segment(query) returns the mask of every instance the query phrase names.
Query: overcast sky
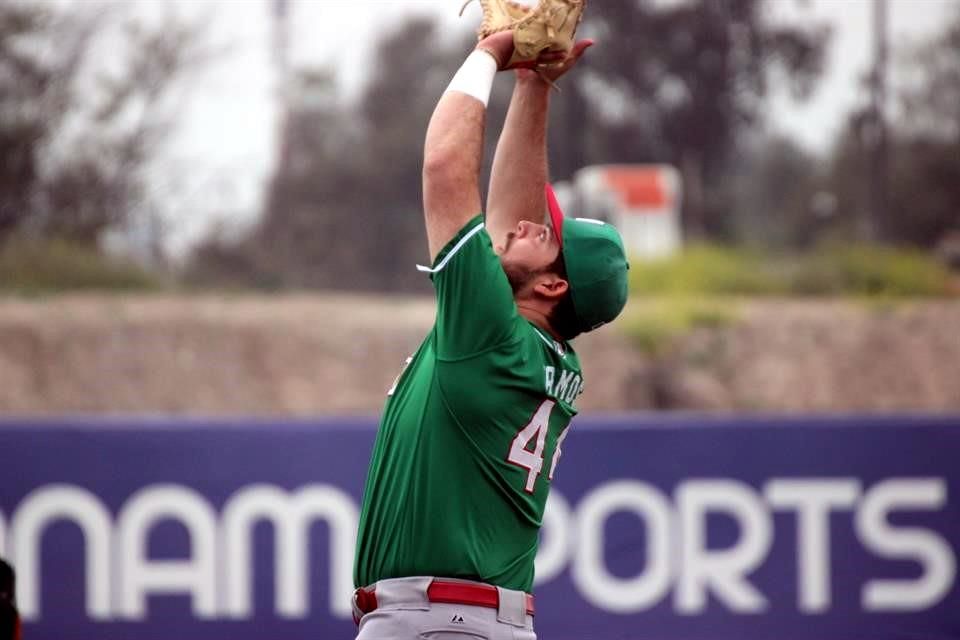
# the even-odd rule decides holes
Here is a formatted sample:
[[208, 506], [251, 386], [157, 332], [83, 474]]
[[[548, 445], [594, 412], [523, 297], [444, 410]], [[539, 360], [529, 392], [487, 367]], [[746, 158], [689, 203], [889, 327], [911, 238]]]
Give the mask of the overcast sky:
[[[229, 53], [211, 65], [193, 82], [178, 131], [171, 142], [161, 171], [170, 171], [182, 205], [170, 214], [176, 229], [172, 247], [178, 251], [197, 238], [218, 216], [232, 225], [250, 219], [258, 209], [272, 159], [275, 111], [270, 50], [270, 0], [130, 0], [147, 16], [172, 6], [185, 15], [209, 17], [212, 41], [229, 47]], [[824, 20], [835, 28], [826, 75], [813, 99], [805, 105], [794, 105], [784, 96], [775, 97], [770, 110], [770, 128], [788, 134], [813, 151], [825, 151], [849, 111], [864, 98], [859, 84], [872, 56], [872, 0], [771, 0], [772, 17], [778, 20]], [[375, 35], [408, 15], [433, 14], [454, 30], [474, 30], [479, 20], [479, 2], [468, 8], [463, 19], [457, 17], [461, 0], [291, 0], [291, 57], [295, 64], [335, 64], [343, 87], [354, 92], [362, 81]], [[934, 32], [960, 0], [890, 0], [891, 41], [897, 50]], [[603, 3], [621, 0], [593, 0], [587, 10], [602, 11]]]

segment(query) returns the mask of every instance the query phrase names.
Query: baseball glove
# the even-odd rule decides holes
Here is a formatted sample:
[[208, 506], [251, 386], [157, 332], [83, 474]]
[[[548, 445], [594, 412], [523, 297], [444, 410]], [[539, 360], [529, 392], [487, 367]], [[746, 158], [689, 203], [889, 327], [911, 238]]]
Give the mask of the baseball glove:
[[[514, 30], [514, 53], [506, 67], [533, 66], [538, 58], [545, 52], [569, 52], [574, 45], [576, 30], [582, 18], [586, 0], [538, 0], [536, 6], [528, 7], [509, 0], [480, 0], [484, 18], [478, 31], [479, 40], [501, 31]], [[466, 6], [473, 0], [468, 0], [461, 9], [461, 16]]]

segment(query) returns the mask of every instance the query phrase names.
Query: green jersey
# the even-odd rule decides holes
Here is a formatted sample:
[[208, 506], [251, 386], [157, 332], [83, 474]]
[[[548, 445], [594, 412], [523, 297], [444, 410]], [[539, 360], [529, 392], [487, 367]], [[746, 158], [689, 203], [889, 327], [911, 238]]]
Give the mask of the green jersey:
[[479, 215], [458, 233], [437, 256], [430, 274], [436, 291], [437, 313], [435, 324], [388, 394], [367, 477], [358, 534], [354, 579], [356, 586], [366, 586], [385, 578], [432, 576], [469, 579], [529, 592], [532, 586], [539, 531], [550, 486], [570, 419], [577, 413], [573, 403], [584, 387], [578, 357], [567, 343], [557, 341], [519, 314], [506, 276]]

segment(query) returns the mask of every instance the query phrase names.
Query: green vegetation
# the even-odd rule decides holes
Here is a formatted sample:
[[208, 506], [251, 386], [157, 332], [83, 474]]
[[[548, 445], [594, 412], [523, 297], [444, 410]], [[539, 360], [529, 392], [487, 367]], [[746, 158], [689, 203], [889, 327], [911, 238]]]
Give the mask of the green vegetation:
[[861, 245], [848, 247], [832, 247], [800, 261], [799, 267], [790, 280], [790, 293], [820, 295], [846, 295], [901, 298], [910, 297], [946, 297], [951, 295], [951, 273], [927, 253], [916, 250]]
[[655, 355], [672, 340], [699, 328], [720, 328], [731, 324], [737, 320], [738, 312], [736, 305], [732, 300], [713, 298], [697, 299], [681, 297], [661, 297], [656, 299], [644, 300], [629, 309], [624, 324], [627, 332], [641, 350], [650, 355]]
[[39, 242], [10, 242], [0, 254], [0, 291], [28, 294], [53, 293], [74, 290], [156, 290], [162, 286], [159, 279], [130, 262], [106, 257], [93, 249], [58, 240]]
[[627, 332], [644, 352], [655, 355], [675, 339], [699, 328], [723, 327], [736, 322], [739, 314], [736, 298], [763, 296], [847, 296], [885, 305], [899, 299], [922, 297], [945, 297], [958, 294], [956, 288], [951, 289], [951, 273], [929, 255], [918, 251], [870, 246], [826, 247], [804, 255], [774, 256], [751, 251], [707, 245], [688, 247], [682, 254], [668, 259], [650, 262], [633, 259], [630, 273], [632, 304], [624, 323]]
[[823, 248], [807, 254], [784, 256], [766, 255], [745, 250], [698, 244], [671, 258], [650, 262], [634, 260], [630, 274], [632, 294], [642, 296], [727, 296], [732, 295], [914, 297], [945, 297], [951, 295], [951, 275], [947, 269], [927, 254], [914, 250], [861, 245]]
[[737, 294], [754, 295], [780, 293], [780, 283], [774, 275], [762, 268], [763, 260], [759, 254], [707, 245], [695, 245], [668, 259], [649, 262], [635, 259], [631, 261], [631, 292], [636, 295], [732, 295]]

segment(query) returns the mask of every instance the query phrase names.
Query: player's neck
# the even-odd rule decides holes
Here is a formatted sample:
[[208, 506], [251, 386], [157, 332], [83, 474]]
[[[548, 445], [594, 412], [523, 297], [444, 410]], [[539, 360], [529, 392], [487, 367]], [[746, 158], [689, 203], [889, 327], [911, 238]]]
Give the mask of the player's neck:
[[562, 342], [562, 338], [555, 332], [550, 324], [548, 314], [536, 306], [531, 304], [518, 304], [518, 310], [521, 316], [545, 331], [555, 339]]

